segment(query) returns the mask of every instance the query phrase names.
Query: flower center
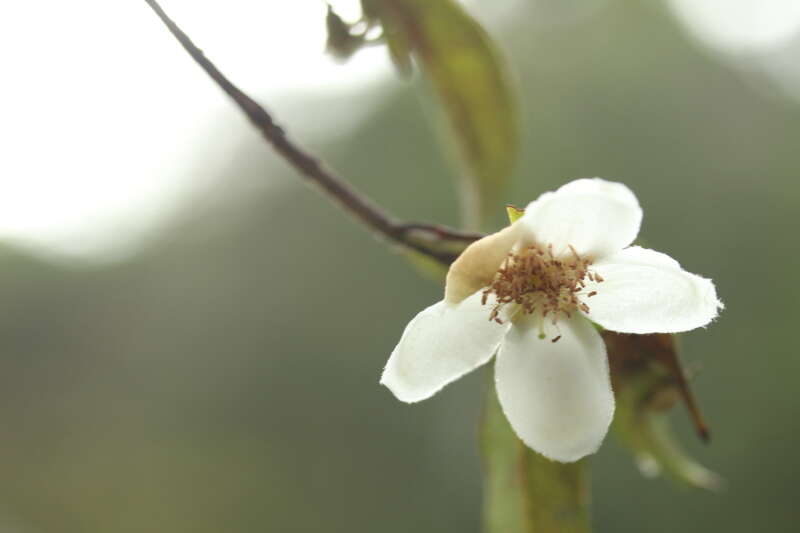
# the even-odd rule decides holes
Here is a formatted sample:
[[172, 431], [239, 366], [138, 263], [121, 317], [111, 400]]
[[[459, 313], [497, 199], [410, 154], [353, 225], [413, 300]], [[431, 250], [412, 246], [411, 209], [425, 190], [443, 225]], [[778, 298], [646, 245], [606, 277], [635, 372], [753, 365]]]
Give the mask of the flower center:
[[[521, 311], [528, 314], [540, 311], [542, 319], [549, 317], [554, 325], [562, 315], [570, 318], [573, 312], [578, 309], [586, 313], [589, 309], [588, 305], [578, 298], [579, 293], [585, 288], [585, 280], [600, 282], [604, 281], [600, 275], [590, 270], [591, 260], [580, 256], [570, 244], [570, 255], [560, 257], [554, 256], [552, 244], [544, 248], [537, 245], [533, 245], [516, 251], [510, 252], [497, 272], [493, 282], [483, 292], [483, 305], [487, 303], [489, 295], [495, 295], [495, 302], [490, 313], [489, 319], [502, 323], [500, 316], [501, 310], [511, 304], [516, 304]], [[592, 291], [586, 297], [594, 296], [597, 291]], [[558, 341], [559, 336], [552, 340]]]

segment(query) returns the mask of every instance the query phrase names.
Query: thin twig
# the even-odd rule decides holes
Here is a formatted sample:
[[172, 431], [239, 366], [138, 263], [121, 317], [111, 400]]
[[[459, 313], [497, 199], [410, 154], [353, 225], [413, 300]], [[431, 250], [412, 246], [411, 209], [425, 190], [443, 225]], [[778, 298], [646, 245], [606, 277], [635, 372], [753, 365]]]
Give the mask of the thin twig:
[[301, 174], [316, 185], [341, 207], [369, 227], [392, 242], [421, 253], [441, 263], [448, 265], [455, 259], [458, 253], [442, 250], [440, 245], [450, 241], [467, 243], [480, 238], [479, 234], [467, 233], [437, 225], [400, 223], [358, 192], [344, 180], [328, 169], [317, 159], [288, 139], [284, 130], [276, 124], [271, 115], [260, 105], [236, 86], [225, 76], [216, 67], [164, 11], [156, 0], [145, 0], [173, 35], [194, 60], [233, 101], [278, 153]]

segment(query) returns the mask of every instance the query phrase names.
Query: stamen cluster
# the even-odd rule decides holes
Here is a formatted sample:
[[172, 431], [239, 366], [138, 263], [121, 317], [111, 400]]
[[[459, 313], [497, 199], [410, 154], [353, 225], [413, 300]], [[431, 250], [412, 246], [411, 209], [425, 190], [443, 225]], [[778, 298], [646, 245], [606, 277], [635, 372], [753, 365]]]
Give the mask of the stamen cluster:
[[[524, 313], [541, 312], [542, 317], [550, 317], [554, 325], [562, 314], [569, 318], [576, 309], [588, 312], [589, 306], [578, 299], [578, 295], [585, 287], [585, 279], [602, 283], [603, 279], [598, 273], [588, 270], [592, 260], [581, 256], [569, 245], [570, 254], [565, 257], [559, 257], [554, 254], [552, 244], [544, 248], [534, 244], [522, 249], [510, 252], [495, 276], [494, 281], [483, 292], [483, 302], [485, 305], [490, 294], [496, 297], [489, 319], [501, 323], [500, 313], [504, 307], [510, 304], [517, 304]], [[592, 291], [586, 297], [594, 296], [596, 292]]]

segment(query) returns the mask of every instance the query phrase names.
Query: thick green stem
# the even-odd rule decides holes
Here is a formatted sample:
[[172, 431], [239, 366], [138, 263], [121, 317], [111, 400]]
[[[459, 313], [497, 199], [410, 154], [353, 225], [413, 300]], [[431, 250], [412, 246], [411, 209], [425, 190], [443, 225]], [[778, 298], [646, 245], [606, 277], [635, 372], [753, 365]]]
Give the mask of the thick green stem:
[[486, 533], [587, 533], [591, 531], [590, 516], [590, 484], [588, 460], [567, 464], [550, 461], [526, 447], [514, 434], [501, 409], [494, 388], [493, 379], [486, 391], [484, 411], [481, 423], [481, 441], [485, 476], [484, 493], [484, 529]]

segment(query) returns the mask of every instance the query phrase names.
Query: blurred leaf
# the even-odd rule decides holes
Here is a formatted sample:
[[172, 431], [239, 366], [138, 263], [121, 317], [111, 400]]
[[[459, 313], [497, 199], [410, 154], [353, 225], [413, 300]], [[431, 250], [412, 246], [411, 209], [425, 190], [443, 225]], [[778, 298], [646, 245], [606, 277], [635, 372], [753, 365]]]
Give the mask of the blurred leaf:
[[383, 5], [384, 0], [361, 0], [363, 17], [370, 26], [377, 25], [381, 25], [383, 30], [382, 37], [387, 47], [391, 59], [401, 76], [408, 77], [412, 74], [412, 67], [411, 52], [408, 41], [404, 33], [395, 25], [383, 21], [389, 17], [385, 14], [385, 9]]
[[590, 531], [589, 509], [590, 505], [590, 485], [587, 459], [574, 463], [561, 463], [550, 461], [524, 445], [515, 435], [502, 411], [493, 384], [487, 387], [483, 417], [481, 423], [481, 440], [485, 475], [484, 524], [486, 533], [582, 533]]
[[367, 21], [375, 23], [380, 21], [382, 14], [381, 0], [361, 0], [361, 8], [363, 16]]
[[340, 61], [348, 60], [365, 42], [365, 38], [364, 34], [354, 34], [351, 25], [347, 23], [328, 5], [326, 18], [327, 38], [326, 48], [327, 52]]
[[411, 51], [409, 47], [409, 43], [405, 34], [392, 28], [384, 28], [384, 38], [392, 61], [399, 72], [404, 77], [410, 77], [412, 70]]
[[518, 128], [514, 95], [500, 54], [484, 29], [453, 0], [363, 0], [365, 14], [380, 19], [394, 61], [402, 71], [407, 69], [409, 51], [417, 61], [433, 85], [445, 112], [457, 150], [467, 175], [465, 185], [468, 207], [474, 206], [484, 220], [494, 209], [507, 185], [518, 151]]
[[648, 477], [654, 477], [662, 473], [676, 480], [698, 488], [716, 490], [722, 487], [721, 478], [693, 460], [684, 452], [673, 437], [668, 419], [668, 412], [681, 398], [686, 403], [698, 433], [706, 441], [708, 437], [708, 431], [689, 388], [677, 355], [673, 336], [666, 334], [644, 335], [631, 335], [604, 331], [603, 336], [608, 348], [617, 406], [613, 427], [628, 447], [633, 451], [636, 462], [642, 474]]

